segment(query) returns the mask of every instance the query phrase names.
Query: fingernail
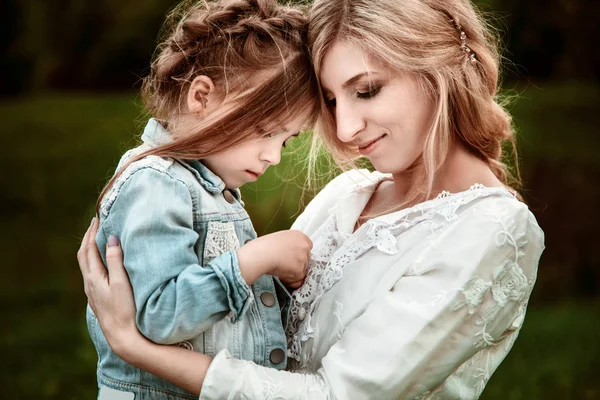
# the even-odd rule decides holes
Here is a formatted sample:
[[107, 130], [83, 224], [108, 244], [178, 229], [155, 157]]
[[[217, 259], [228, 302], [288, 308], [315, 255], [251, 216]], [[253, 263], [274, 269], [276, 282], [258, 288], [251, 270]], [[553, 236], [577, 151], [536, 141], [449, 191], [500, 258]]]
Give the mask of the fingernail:
[[96, 217], [93, 217], [91, 221], [90, 226], [92, 226], [96, 220]]
[[110, 235], [108, 239], [108, 247], [116, 247], [120, 245], [119, 240], [116, 236], [112, 235]]

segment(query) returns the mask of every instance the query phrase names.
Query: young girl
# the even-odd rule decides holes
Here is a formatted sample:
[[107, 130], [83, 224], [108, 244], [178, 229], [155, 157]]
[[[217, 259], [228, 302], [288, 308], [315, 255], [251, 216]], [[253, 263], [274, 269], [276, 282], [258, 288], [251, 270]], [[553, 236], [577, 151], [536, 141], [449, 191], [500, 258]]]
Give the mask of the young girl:
[[[99, 228], [96, 238], [99, 248], [122, 245], [137, 307], [136, 321], [141, 332], [152, 341], [211, 354], [226, 349], [237, 357], [277, 369], [285, 368], [287, 348], [283, 329], [289, 306], [289, 295], [282, 284], [297, 288], [305, 277], [311, 243], [305, 235], [297, 231], [284, 231], [258, 238], [240, 199], [239, 186], [259, 178], [269, 166], [278, 164], [282, 147], [316, 114], [317, 86], [304, 44], [307, 22], [301, 11], [278, 5], [275, 0], [223, 0], [211, 3], [199, 2], [176, 10], [168, 20], [166, 38], [159, 46], [149, 74], [143, 85], [144, 100], [152, 116], [142, 135], [143, 144], [127, 152], [100, 197], [98, 206]], [[101, 398], [170, 399], [191, 398], [195, 396], [157, 377], [123, 362], [109, 347], [92, 310], [88, 306], [87, 315], [88, 328], [99, 357], [97, 374]]]
[[88, 297], [117, 353], [134, 364], [194, 391], [201, 386], [200, 399], [478, 399], [490, 378], [510, 350], [522, 326], [544, 244], [544, 235], [532, 214], [509, 186], [508, 171], [502, 161], [503, 146], [514, 140], [510, 116], [496, 101], [499, 59], [496, 47], [472, 5], [467, 0], [317, 0], [311, 11], [308, 36], [312, 59], [328, 109], [320, 117], [320, 135], [340, 161], [366, 156], [377, 171], [350, 171], [333, 180], [314, 198], [294, 225], [313, 240], [311, 266], [305, 284], [294, 292], [288, 327], [289, 353], [295, 360], [285, 372], [236, 358], [225, 349], [214, 357], [152, 343], [140, 335], [133, 321], [134, 309], [118, 249], [112, 247], [108, 273], [96, 257], [86, 257], [85, 248], [94, 247], [94, 241], [84, 241], [79, 259]]

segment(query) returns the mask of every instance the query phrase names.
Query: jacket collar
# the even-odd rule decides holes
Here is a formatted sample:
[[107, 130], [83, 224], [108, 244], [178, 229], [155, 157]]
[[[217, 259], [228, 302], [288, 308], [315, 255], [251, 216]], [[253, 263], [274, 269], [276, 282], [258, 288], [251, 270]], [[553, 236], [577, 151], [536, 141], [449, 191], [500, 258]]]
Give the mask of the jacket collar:
[[[221, 178], [215, 174], [201, 162], [197, 160], [185, 160], [185, 163], [189, 170], [193, 173], [204, 188], [211, 193], [221, 193], [225, 188], [225, 184]], [[164, 122], [162, 122], [152, 117], [148, 122], [145, 128], [141, 140], [142, 138], [143, 143], [151, 147], [155, 147], [169, 143], [173, 140], [171, 135], [163, 125]]]

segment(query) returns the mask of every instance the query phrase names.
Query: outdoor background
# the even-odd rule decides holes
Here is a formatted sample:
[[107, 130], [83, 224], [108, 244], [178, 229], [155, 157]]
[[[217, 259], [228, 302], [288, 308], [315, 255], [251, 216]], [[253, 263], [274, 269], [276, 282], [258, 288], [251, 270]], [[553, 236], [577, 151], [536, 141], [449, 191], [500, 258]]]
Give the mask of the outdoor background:
[[[91, 219], [96, 198], [124, 150], [135, 145], [145, 122], [137, 92], [156, 43], [156, 36], [165, 12], [175, 4], [174, 0], [125, 1], [121, 0], [4, 0], [0, 2], [0, 130], [1, 134], [0, 179], [0, 248], [2, 277], [0, 283], [0, 399], [93, 399], [96, 394], [95, 365], [97, 356], [87, 334], [84, 318], [85, 300], [75, 252]], [[546, 248], [539, 267], [539, 276], [519, 340], [484, 392], [483, 399], [600, 399], [600, 229], [600, 134], [600, 2], [589, 0], [492, 0], [479, 3], [483, 11], [495, 14], [493, 25], [502, 30], [506, 57], [513, 62], [505, 64], [503, 90], [518, 97], [511, 107], [517, 128], [525, 197], [546, 234]], [[279, 167], [271, 169], [259, 184], [243, 188], [245, 199], [259, 235], [288, 227], [310, 193], [301, 193], [303, 171], [299, 162], [288, 154]]]

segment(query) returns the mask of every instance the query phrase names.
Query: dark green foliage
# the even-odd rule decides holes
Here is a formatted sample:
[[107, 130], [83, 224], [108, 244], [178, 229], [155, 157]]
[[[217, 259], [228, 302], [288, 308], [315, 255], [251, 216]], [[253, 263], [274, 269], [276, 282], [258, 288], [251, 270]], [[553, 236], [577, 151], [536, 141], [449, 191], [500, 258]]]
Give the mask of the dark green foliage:
[[[75, 256], [80, 240], [92, 216], [96, 197], [124, 150], [135, 145], [145, 122], [140, 116], [139, 102], [133, 94], [83, 95], [50, 94], [0, 103], [3, 143], [0, 208], [3, 225], [0, 235], [4, 269], [0, 287], [0, 309], [3, 317], [0, 326], [0, 371], [1, 399], [90, 399], [95, 397], [95, 352], [87, 335], [84, 318], [85, 298]], [[512, 110], [519, 129], [525, 194], [546, 233], [547, 249], [542, 259], [532, 305], [519, 340], [484, 392], [483, 399], [600, 399], [600, 387], [593, 372], [598, 370], [600, 357], [597, 339], [600, 329], [598, 302], [600, 291], [600, 260], [595, 249], [600, 240], [597, 227], [600, 171], [598, 124], [600, 93], [595, 85], [533, 85], [523, 91]], [[305, 176], [297, 155], [289, 155], [256, 184], [244, 188], [244, 197], [259, 234], [287, 228], [310, 194], [301, 192]], [[292, 141], [292, 150], [299, 147], [306, 136]]]

